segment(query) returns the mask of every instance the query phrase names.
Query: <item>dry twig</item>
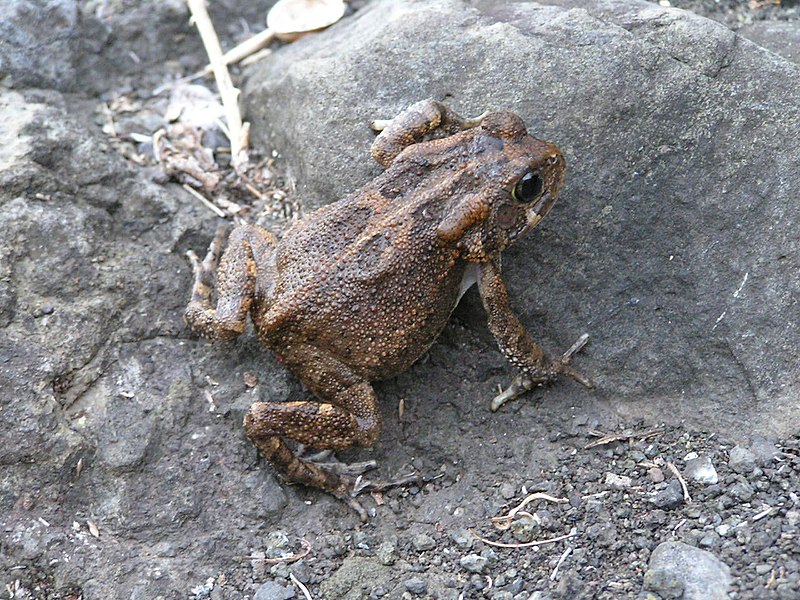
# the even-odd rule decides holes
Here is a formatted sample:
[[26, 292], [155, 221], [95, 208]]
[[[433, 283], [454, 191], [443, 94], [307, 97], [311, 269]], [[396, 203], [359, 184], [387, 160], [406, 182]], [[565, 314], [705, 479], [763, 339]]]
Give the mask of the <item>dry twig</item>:
[[568, 498], [557, 498], [544, 493], [537, 492], [529, 495], [505, 515], [490, 518], [495, 527], [501, 530], [508, 529], [514, 517], [526, 506], [531, 502], [539, 499], [562, 504], [568, 502]]
[[761, 511], [752, 517], [751, 518], [751, 522], [756, 522], [767, 516], [768, 516], [778, 509], [775, 507], [768, 506]]
[[653, 429], [640, 432], [625, 432], [614, 434], [607, 434], [597, 431], [590, 431], [589, 434], [595, 436], [600, 437], [586, 445], [584, 449], [589, 449], [595, 447], [608, 444], [619, 441], [634, 439], [646, 440], [663, 432], [663, 429]]
[[290, 579], [295, 585], [299, 587], [302, 592], [307, 600], [313, 600], [311, 595], [309, 591], [305, 585], [297, 579], [297, 578], [294, 574], [290, 572]]
[[492, 546], [506, 548], [516, 548], [533, 547], [553, 543], [578, 536], [578, 532], [571, 532], [568, 534], [552, 538], [522, 543], [513, 543], [513, 544], [497, 542], [481, 537], [471, 531], [469, 532], [477, 539], [482, 542]]
[[233, 86], [219, 41], [205, 6], [205, 0], [187, 0], [187, 4], [209, 58], [226, 115], [227, 125], [227, 133], [231, 146], [231, 163], [236, 169], [247, 164], [247, 150], [249, 130], [249, 123], [243, 123], [238, 105], [239, 90]]
[[692, 502], [691, 496], [690, 496], [686, 482], [675, 465], [671, 462], [667, 462], [668, 467], [676, 477], [680, 483], [683, 493], [684, 500], [687, 504]]
[[549, 578], [552, 582], [556, 580], [558, 571], [560, 567], [572, 551], [572, 547], [568, 547], [562, 554], [556, 564]]
[[183, 189], [184, 189], [192, 195], [198, 199], [210, 210], [216, 214], [219, 218], [225, 218], [225, 214], [220, 208], [215, 205], [196, 190], [187, 184], [182, 184]]

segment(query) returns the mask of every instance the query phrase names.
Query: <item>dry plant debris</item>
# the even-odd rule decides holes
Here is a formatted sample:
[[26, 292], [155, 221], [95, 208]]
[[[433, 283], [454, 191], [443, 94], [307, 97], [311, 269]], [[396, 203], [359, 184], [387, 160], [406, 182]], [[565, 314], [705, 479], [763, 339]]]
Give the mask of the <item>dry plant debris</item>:
[[96, 120], [116, 150], [130, 162], [141, 167], [158, 166], [164, 175], [162, 183], [168, 179], [178, 182], [200, 203], [221, 218], [250, 219], [263, 215], [276, 220], [291, 221], [299, 216], [299, 206], [291, 197], [290, 190], [282, 189], [273, 168], [274, 158], [260, 159], [251, 151], [251, 162], [237, 171], [231, 167], [230, 150], [220, 123], [222, 107], [215, 93], [201, 84], [178, 83], [163, 86], [161, 94], [137, 96], [136, 92], [117, 96], [97, 107]]
[[279, 0], [268, 13], [267, 18], [268, 29], [273, 31], [278, 38], [285, 41], [292, 41], [308, 33], [326, 28], [341, 19], [346, 9], [346, 3], [340, 0]]
[[523, 548], [539, 546], [569, 539], [578, 535], [577, 531], [574, 530], [569, 533], [564, 535], [529, 542], [511, 543], [504, 543], [491, 540], [488, 539], [471, 532], [476, 539], [488, 545], [503, 548]]
[[557, 498], [544, 493], [537, 492], [529, 495], [505, 515], [490, 518], [496, 529], [505, 530], [509, 528], [514, 518], [518, 514], [533, 517], [530, 513], [521, 510], [531, 502], [539, 499], [557, 503], [566, 503], [570, 500], [566, 498]]
[[234, 168], [245, 168], [249, 159], [247, 153], [249, 142], [249, 123], [243, 122], [241, 116], [238, 105], [239, 91], [232, 83], [218, 38], [212, 24], [206, 8], [205, 0], [187, 0], [187, 4], [206, 50], [221, 98], [226, 120], [226, 135], [230, 141], [231, 151], [231, 161]]
[[247, 150], [249, 125], [243, 122], [238, 107], [238, 92], [225, 65], [248, 57], [273, 39], [273, 33], [288, 34], [296, 39], [298, 33], [321, 29], [340, 19], [345, 10], [345, 3], [328, 0], [286, 0], [275, 5], [271, 12], [271, 27], [224, 54], [202, 0], [186, 0], [210, 58], [220, 94], [217, 94], [201, 83], [191, 84], [206, 71], [185, 78], [166, 82], [152, 92], [117, 94], [97, 107], [97, 121], [110, 140], [113, 147], [129, 161], [139, 166], [158, 165], [166, 178], [180, 183], [189, 194], [218, 217], [252, 221], [263, 216], [276, 221], [293, 221], [300, 217], [300, 206], [293, 197], [293, 189], [281, 189], [273, 168], [274, 158], [258, 159], [257, 153]]
[[613, 443], [619, 441], [625, 441], [634, 439], [645, 440], [658, 435], [662, 433], [662, 429], [658, 428], [639, 432], [629, 432], [629, 431], [612, 434], [607, 434], [597, 431], [590, 431], [588, 434], [600, 438], [587, 444], [584, 448], [589, 449], [596, 447]]

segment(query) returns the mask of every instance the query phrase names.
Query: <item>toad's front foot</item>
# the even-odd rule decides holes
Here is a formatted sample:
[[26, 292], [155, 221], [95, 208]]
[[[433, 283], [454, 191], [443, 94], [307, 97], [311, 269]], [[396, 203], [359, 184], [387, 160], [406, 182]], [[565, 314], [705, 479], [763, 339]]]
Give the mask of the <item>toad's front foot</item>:
[[507, 402], [515, 399], [536, 386], [541, 385], [550, 381], [559, 375], [571, 377], [589, 389], [593, 387], [593, 383], [570, 365], [572, 358], [587, 344], [589, 337], [585, 332], [576, 341], [572, 346], [557, 359], [551, 362], [547, 371], [542, 374], [535, 374], [524, 372], [514, 378], [508, 388], [500, 393], [491, 401], [490, 410], [494, 412]]
[[202, 262], [192, 250], [187, 251], [186, 255], [190, 262], [192, 267], [194, 279], [191, 302], [205, 309], [211, 307], [211, 292], [227, 230], [225, 225], [219, 227], [205, 257]]

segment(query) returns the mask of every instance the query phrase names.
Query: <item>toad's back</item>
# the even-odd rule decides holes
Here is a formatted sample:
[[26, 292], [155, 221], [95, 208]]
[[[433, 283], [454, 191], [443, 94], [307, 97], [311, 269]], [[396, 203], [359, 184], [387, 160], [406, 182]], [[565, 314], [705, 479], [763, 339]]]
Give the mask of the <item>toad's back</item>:
[[292, 228], [276, 247], [275, 264], [276, 275], [271, 294], [256, 325], [266, 343], [278, 352], [294, 344], [307, 344], [328, 353], [368, 379], [381, 379], [402, 372], [430, 346], [446, 322], [457, 301], [466, 263], [457, 258], [457, 251], [443, 246], [436, 235], [436, 206], [422, 197], [399, 197], [388, 200], [379, 194], [377, 186], [370, 186], [357, 194], [317, 211], [299, 227]]

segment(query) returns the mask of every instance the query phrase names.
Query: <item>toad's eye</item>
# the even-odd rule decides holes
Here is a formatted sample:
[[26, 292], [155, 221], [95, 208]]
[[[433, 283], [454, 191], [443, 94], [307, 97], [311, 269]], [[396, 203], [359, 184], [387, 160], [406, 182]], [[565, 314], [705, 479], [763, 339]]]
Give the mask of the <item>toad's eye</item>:
[[512, 197], [518, 202], [527, 204], [536, 200], [541, 196], [543, 189], [543, 181], [537, 172], [528, 172], [516, 183], [512, 191]]

